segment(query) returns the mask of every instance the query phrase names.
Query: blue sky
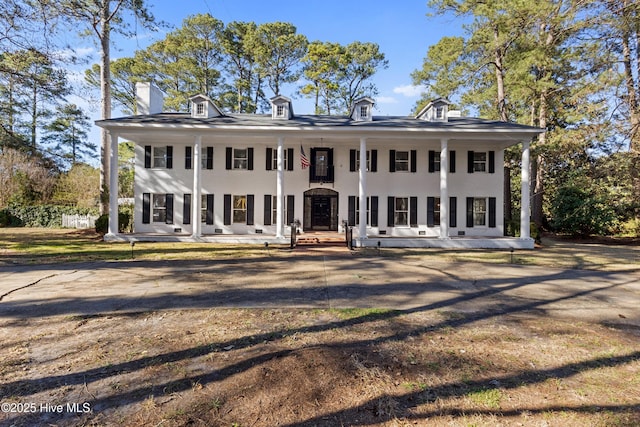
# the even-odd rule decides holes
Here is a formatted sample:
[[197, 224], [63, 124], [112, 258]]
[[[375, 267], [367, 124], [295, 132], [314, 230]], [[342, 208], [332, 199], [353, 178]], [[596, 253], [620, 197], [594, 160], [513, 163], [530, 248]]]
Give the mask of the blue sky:
[[[298, 33], [303, 34], [311, 41], [318, 40], [347, 44], [354, 41], [371, 42], [377, 43], [389, 62], [388, 69], [379, 71], [373, 79], [380, 93], [376, 98], [376, 115], [407, 115], [411, 113], [419, 97], [420, 89], [412, 87], [410, 74], [416, 69], [420, 68], [429, 46], [435, 44], [441, 37], [462, 34], [462, 21], [449, 16], [428, 17], [427, 0], [378, 1], [310, 0], [280, 0], [271, 2], [263, 0], [162, 0], [158, 1], [148, 1], [151, 11], [157, 19], [168, 23], [175, 28], [180, 27], [184, 18], [199, 13], [209, 13], [226, 24], [233, 21], [253, 21], [257, 23], [280, 21], [289, 22], [297, 27]], [[113, 41], [112, 58], [131, 56], [136, 49], [143, 49], [153, 42], [164, 37], [165, 32], [148, 33], [143, 32], [128, 40], [114, 34]], [[313, 106], [311, 102], [295, 94], [296, 86], [284, 89], [283, 94], [294, 99], [294, 107], [297, 114], [312, 114]], [[77, 51], [86, 52], [92, 62], [98, 62], [99, 54], [91, 38], [81, 38], [74, 43]], [[92, 119], [98, 119], [99, 106], [94, 103], [90, 106]], [[121, 114], [117, 111], [113, 111], [114, 118]], [[72, 102], [81, 102], [77, 99]]]

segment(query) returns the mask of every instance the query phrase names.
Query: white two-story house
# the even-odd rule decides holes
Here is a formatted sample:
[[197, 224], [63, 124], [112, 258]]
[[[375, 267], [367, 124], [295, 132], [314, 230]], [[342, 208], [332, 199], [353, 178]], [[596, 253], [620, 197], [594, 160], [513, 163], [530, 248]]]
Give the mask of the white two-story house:
[[[509, 123], [462, 117], [443, 98], [432, 102], [414, 117], [382, 117], [373, 115], [374, 100], [365, 97], [357, 101], [350, 116], [295, 115], [291, 100], [283, 96], [273, 97], [271, 114], [229, 114], [222, 111], [205, 95], [191, 97], [191, 113], [166, 113], [162, 111], [162, 93], [151, 84], [138, 84], [138, 115], [97, 121], [111, 135], [110, 224], [108, 238], [118, 238], [116, 218], [117, 204], [117, 146], [119, 139], [135, 142], [135, 198], [134, 235], [138, 238], [156, 239], [172, 236], [185, 240], [231, 241], [232, 237], [244, 236], [247, 242], [285, 241], [295, 222], [298, 232], [328, 231], [343, 232], [345, 227], [353, 227], [356, 246], [442, 247], [504, 247], [533, 248], [533, 240], [529, 238], [529, 144], [541, 129]], [[503, 166], [504, 148], [518, 144], [522, 146], [522, 182], [521, 237], [504, 239], [504, 183]]]

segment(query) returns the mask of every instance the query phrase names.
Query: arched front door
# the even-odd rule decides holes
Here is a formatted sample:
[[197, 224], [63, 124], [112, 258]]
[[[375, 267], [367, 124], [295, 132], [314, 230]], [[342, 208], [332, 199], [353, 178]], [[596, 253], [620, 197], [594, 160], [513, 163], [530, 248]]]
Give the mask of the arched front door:
[[338, 193], [334, 190], [323, 188], [309, 189], [304, 194], [304, 214], [303, 231], [338, 231]]

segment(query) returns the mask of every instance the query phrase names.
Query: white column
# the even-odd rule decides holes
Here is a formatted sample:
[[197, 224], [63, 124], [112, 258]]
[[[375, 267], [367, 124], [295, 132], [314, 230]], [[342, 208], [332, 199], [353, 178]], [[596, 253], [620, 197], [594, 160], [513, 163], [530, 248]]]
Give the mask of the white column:
[[448, 139], [441, 139], [440, 164], [440, 239], [449, 239], [449, 207], [448, 184], [448, 171], [449, 167], [448, 154]]
[[530, 162], [530, 141], [522, 141], [522, 157], [521, 161], [522, 165], [521, 194], [521, 204], [520, 227], [521, 231], [520, 236], [521, 239], [530, 239]]
[[359, 166], [359, 226], [358, 230], [360, 239], [367, 239], [366, 227], [367, 209], [366, 200], [367, 168], [366, 155], [367, 151], [366, 138], [360, 138]]
[[201, 202], [202, 189], [201, 176], [201, 168], [202, 170], [201, 162], [202, 138], [199, 134], [195, 139], [193, 147], [192, 163], [193, 171], [193, 180], [192, 203], [191, 221], [192, 227], [192, 238], [197, 239], [202, 236], [201, 209], [202, 209]]
[[118, 195], [119, 191], [118, 184], [118, 141], [119, 137], [118, 134], [109, 133], [110, 137], [109, 164], [109, 215], [108, 234], [112, 236], [116, 235], [118, 232]]
[[[284, 238], [284, 160], [284, 137], [278, 137], [277, 154], [277, 166], [276, 199], [276, 238]], [[293, 158], [288, 160], [292, 162]]]

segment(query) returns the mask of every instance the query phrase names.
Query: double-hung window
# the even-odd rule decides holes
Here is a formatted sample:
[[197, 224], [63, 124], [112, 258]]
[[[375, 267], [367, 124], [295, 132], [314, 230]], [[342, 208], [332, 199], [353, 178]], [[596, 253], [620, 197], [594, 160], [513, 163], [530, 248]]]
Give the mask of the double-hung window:
[[473, 226], [487, 226], [487, 198], [473, 198]]
[[[283, 170], [291, 170], [289, 167], [289, 151], [291, 150], [285, 149], [287, 150], [283, 150], [284, 158]], [[272, 152], [272, 170], [277, 170], [277, 149], [273, 149]]]
[[[366, 152], [366, 171], [370, 171], [371, 162], [370, 157], [371, 157], [371, 153], [368, 149]], [[356, 164], [356, 170], [360, 170], [360, 150], [356, 150], [356, 156], [355, 160]]]
[[395, 154], [395, 171], [409, 171], [409, 162], [410, 158], [409, 155], [409, 151], [396, 151]]
[[247, 149], [233, 148], [233, 169], [240, 169], [244, 170], [248, 169], [248, 154]]
[[396, 197], [395, 199], [394, 220], [394, 224], [397, 226], [409, 226], [409, 197]]
[[153, 208], [152, 217], [154, 222], [166, 223], [167, 217], [167, 199], [166, 194], [153, 194]]
[[153, 168], [163, 168], [167, 167], [167, 146], [153, 146]]
[[473, 155], [473, 171], [476, 172], [486, 172], [487, 170], [487, 153], [485, 152], [474, 152]]
[[233, 199], [233, 223], [247, 223], [247, 197], [244, 195], [239, 196], [234, 194]]

